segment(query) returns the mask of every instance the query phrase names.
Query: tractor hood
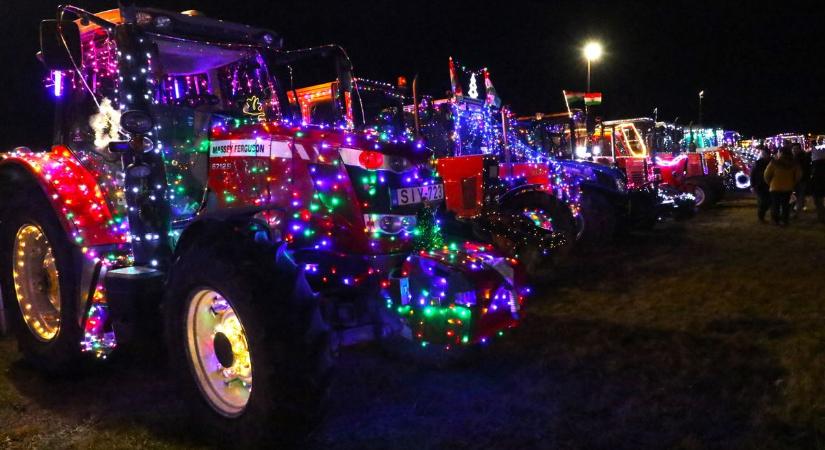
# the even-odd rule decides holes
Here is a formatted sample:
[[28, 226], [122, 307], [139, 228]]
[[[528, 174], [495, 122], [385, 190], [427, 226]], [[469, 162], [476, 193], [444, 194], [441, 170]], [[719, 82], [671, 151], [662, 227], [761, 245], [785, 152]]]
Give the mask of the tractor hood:
[[209, 161], [207, 208], [215, 208], [270, 205], [285, 212], [280, 215], [278, 224], [286, 240], [296, 248], [311, 248], [360, 254], [383, 254], [409, 250], [416, 222], [416, 215], [425, 203], [440, 202], [443, 197], [443, 187], [434, 175], [429, 165], [430, 152], [422, 145], [403, 141], [381, 141], [362, 133], [332, 128], [310, 127], [289, 127], [278, 123], [268, 122], [235, 127], [213, 127], [208, 145]]

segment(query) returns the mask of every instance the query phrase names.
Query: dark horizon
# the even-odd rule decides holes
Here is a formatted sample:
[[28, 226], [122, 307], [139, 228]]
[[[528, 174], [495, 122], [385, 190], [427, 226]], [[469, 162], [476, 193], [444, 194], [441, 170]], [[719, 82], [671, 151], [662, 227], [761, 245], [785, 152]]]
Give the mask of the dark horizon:
[[[274, 5], [270, 2], [254, 1], [232, 4], [208, 0], [137, 1], [139, 5], [175, 10], [197, 8], [212, 17], [274, 29], [284, 37], [287, 49], [336, 42], [347, 48], [359, 76], [393, 83], [400, 74], [410, 79], [418, 73], [423, 92], [438, 95], [449, 89], [447, 62], [449, 55], [471, 68], [489, 67], [493, 83], [504, 102], [520, 115], [565, 110], [561, 90], [584, 91], [587, 69], [580, 49], [587, 39], [597, 39], [604, 44], [606, 55], [593, 65], [592, 90], [604, 93], [604, 102], [599, 113], [605, 120], [652, 115], [657, 107], [659, 119], [686, 125], [698, 120], [698, 92], [704, 90], [702, 113], [704, 124], [740, 131], [744, 137], [761, 137], [782, 132], [825, 132], [825, 65], [816, 62], [816, 56], [825, 50], [825, 41], [818, 35], [814, 18], [822, 16], [825, 6], [813, 4], [791, 7], [787, 2], [757, 7], [745, 2], [637, 2], [620, 6], [605, 2], [546, 4], [532, 1], [492, 6], [479, 2], [423, 2], [399, 4], [383, 0], [355, 8], [341, 3], [295, 2]], [[7, 126], [0, 140], [2, 147], [47, 144], [51, 134], [51, 106], [41, 81], [45, 72], [34, 56], [38, 48], [38, 21], [53, 17], [58, 1], [0, 3], [6, 38], [0, 46], [0, 54], [9, 67], [1, 76], [6, 93], [0, 107], [0, 118]], [[117, 2], [81, 0], [73, 4], [95, 10], [114, 8]]]

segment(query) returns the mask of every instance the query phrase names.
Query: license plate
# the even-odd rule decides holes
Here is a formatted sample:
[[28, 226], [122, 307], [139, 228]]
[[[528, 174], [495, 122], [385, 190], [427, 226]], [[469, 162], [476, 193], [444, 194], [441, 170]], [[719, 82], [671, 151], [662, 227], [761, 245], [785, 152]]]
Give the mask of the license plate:
[[442, 200], [444, 197], [444, 191], [443, 184], [438, 184], [434, 185], [420, 186], [415, 187], [396, 189], [393, 192], [392, 198], [395, 205], [404, 205], [420, 203], [426, 201]]

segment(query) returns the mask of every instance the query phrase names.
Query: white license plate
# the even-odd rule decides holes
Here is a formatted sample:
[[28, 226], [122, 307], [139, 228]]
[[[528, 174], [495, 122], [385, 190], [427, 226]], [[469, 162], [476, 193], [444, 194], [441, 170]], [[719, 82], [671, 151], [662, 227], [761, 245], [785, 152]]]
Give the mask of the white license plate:
[[393, 199], [395, 205], [404, 205], [420, 203], [426, 201], [442, 200], [444, 197], [444, 189], [443, 184], [439, 184], [435, 185], [431, 185], [414, 187], [397, 189], [393, 190]]

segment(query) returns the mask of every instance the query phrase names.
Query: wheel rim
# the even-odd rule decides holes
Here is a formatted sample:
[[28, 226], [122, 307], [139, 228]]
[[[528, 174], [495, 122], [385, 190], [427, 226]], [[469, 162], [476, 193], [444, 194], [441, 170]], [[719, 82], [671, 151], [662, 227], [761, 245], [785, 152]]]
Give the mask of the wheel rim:
[[704, 202], [706, 197], [704, 189], [698, 186], [694, 188], [694, 195], [696, 203], [697, 206], [701, 206]]
[[61, 300], [59, 277], [54, 252], [46, 235], [38, 225], [28, 223], [19, 228], [15, 237], [13, 255], [13, 277], [15, 292], [24, 321], [36, 339], [45, 342], [53, 341], [60, 332]]
[[188, 350], [188, 354], [198, 387], [208, 402], [216, 412], [227, 417], [236, 417], [244, 411], [249, 401], [252, 387], [252, 364], [246, 334], [240, 320], [230, 302], [216, 291], [209, 289], [200, 289], [190, 299], [186, 323]]

